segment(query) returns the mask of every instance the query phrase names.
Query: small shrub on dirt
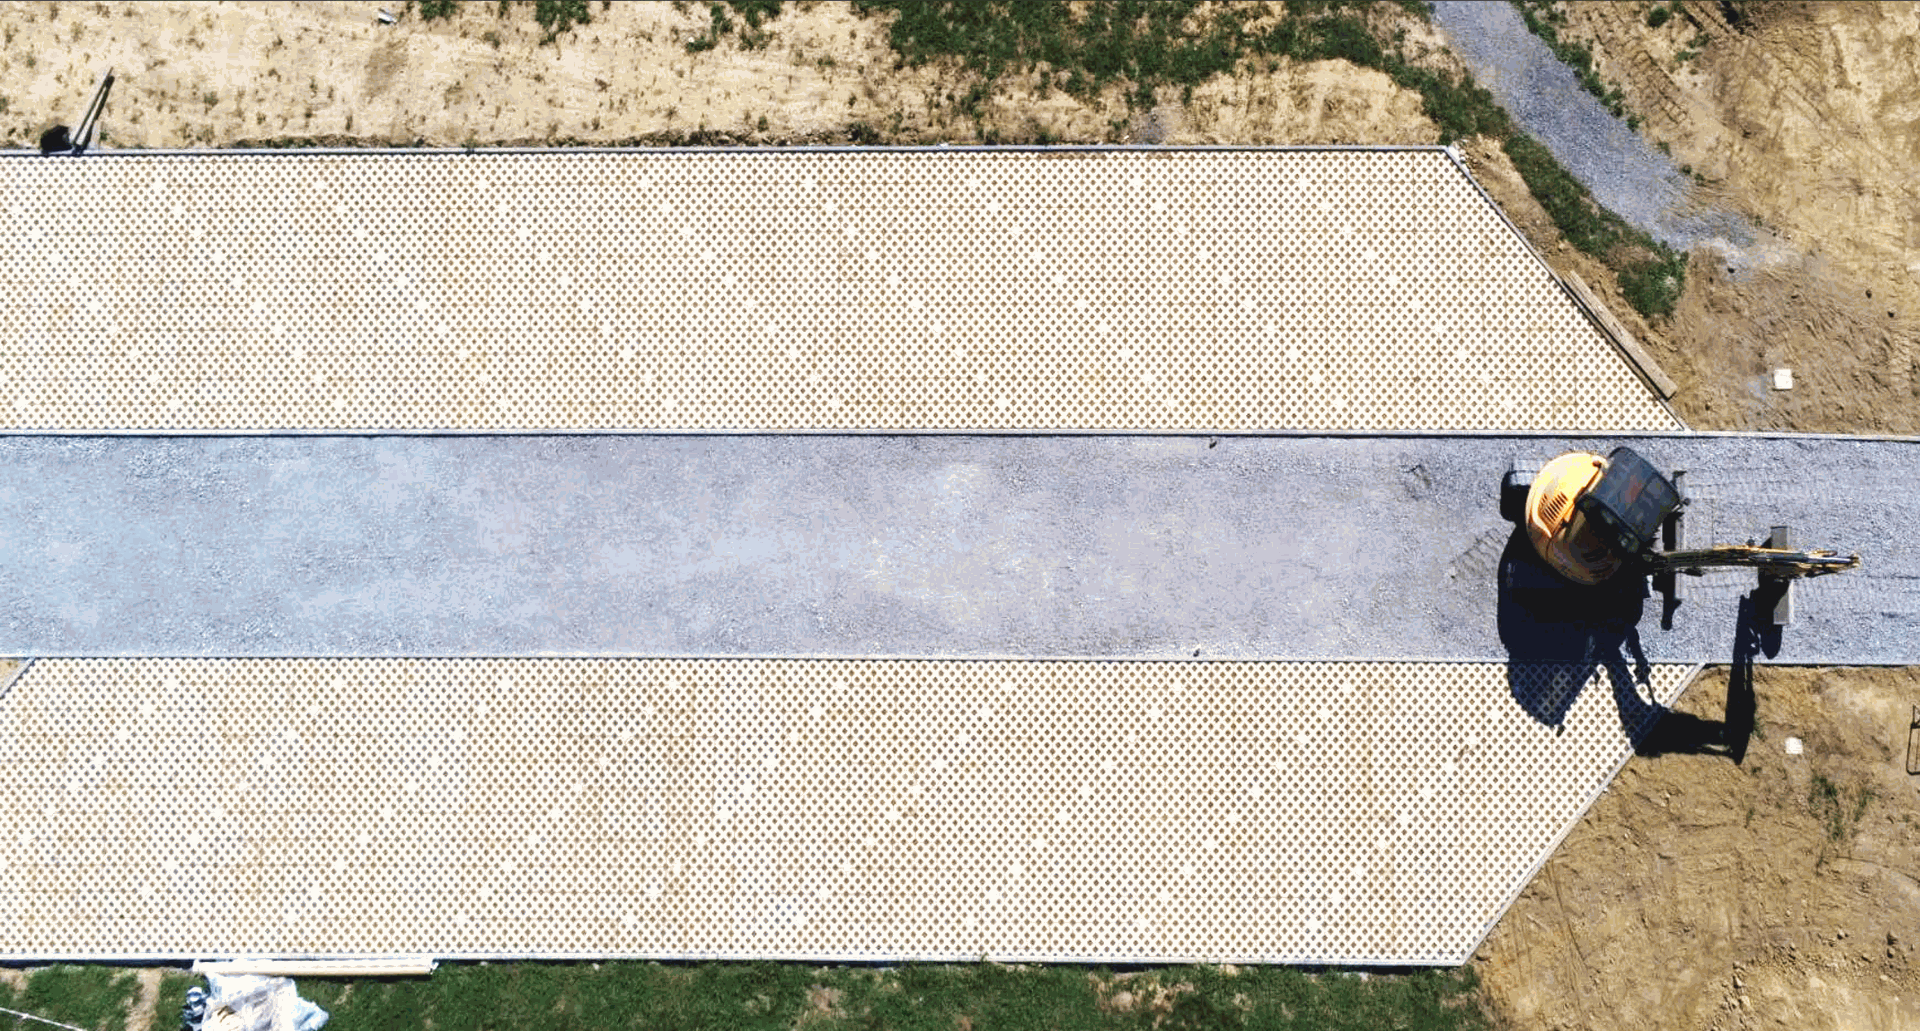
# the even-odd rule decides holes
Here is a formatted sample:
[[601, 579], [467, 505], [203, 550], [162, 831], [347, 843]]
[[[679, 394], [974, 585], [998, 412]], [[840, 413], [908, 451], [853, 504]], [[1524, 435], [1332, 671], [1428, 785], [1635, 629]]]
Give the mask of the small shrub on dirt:
[[1856, 788], [1850, 798], [1845, 790], [1823, 775], [1815, 774], [1809, 790], [1809, 810], [1821, 824], [1828, 842], [1837, 843], [1851, 836], [1874, 797], [1870, 789], [1863, 786]]
[[1658, 253], [1655, 257], [1618, 269], [1617, 276], [1623, 295], [1630, 305], [1647, 317], [1664, 318], [1670, 315], [1678, 303], [1684, 282], [1686, 256], [1660, 244]]
[[[591, 22], [590, 4], [585, 0], [532, 0], [535, 22], [543, 31], [541, 42], [545, 44], [556, 42], [559, 36], [577, 27]], [[517, 0], [497, 0], [496, 14], [503, 18], [509, 15]], [[603, 0], [602, 11], [608, 7], [608, 0]]]
[[[736, 35], [745, 49], [758, 49], [764, 47], [772, 35], [765, 29], [763, 24], [777, 16], [782, 5], [781, 0], [729, 0], [725, 3], [715, 2], [709, 4], [709, 27], [705, 33], [689, 41], [684, 48], [691, 53], [705, 52], [717, 46], [720, 40], [731, 34]], [[734, 16], [740, 17], [740, 24], [733, 20]]]

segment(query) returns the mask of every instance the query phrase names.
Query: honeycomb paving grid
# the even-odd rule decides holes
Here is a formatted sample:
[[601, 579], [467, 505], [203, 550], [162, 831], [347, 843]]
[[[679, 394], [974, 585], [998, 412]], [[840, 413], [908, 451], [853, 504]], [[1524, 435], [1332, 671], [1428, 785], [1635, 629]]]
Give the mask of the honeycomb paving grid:
[[[1676, 696], [1697, 667], [1655, 666], [1648, 686], [1609, 685], [1591, 670], [1478, 664], [1061, 661], [404, 659], [38, 659], [0, 701], [0, 954], [13, 957], [594, 956], [1460, 963], [1628, 755], [1627, 725]], [[1525, 714], [1565, 709], [1560, 732]]]
[[1443, 148], [1346, 150], [164, 153], [0, 160], [0, 308], [12, 330], [0, 348], [0, 428], [11, 432], [1037, 430], [1067, 431], [1452, 430], [1666, 431], [1682, 428], [1568, 300], [1539, 260]]

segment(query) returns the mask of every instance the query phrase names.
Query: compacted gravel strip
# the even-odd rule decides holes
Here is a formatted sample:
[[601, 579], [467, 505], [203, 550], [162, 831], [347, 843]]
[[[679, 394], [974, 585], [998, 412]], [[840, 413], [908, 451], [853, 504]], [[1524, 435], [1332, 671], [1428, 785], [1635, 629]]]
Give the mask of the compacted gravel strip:
[[[9, 583], [0, 653], [47, 656], [568, 655], [1047, 657], [1475, 660], [1559, 657], [1545, 637], [1610, 616], [1581, 596], [1543, 590], [1537, 577], [1503, 593], [1498, 573], [1513, 531], [1496, 510], [1497, 482], [1511, 461], [1537, 462], [1574, 447], [1606, 451], [1615, 439], [1223, 437], [814, 436], [23, 438], [0, 439], [0, 578]], [[1688, 470], [1694, 539], [1744, 540], [1789, 522], [1801, 542], [1863, 553], [1863, 569], [1803, 585], [1797, 620], [1762, 661], [1863, 664], [1920, 662], [1920, 552], [1900, 485], [1920, 482], [1920, 445], [1893, 441], [1674, 436], [1632, 440], [1659, 467]], [[1688, 582], [1671, 630], [1660, 629], [1661, 599], [1647, 599], [1638, 625], [1651, 661], [1726, 662], [1751, 574], [1723, 573]]]

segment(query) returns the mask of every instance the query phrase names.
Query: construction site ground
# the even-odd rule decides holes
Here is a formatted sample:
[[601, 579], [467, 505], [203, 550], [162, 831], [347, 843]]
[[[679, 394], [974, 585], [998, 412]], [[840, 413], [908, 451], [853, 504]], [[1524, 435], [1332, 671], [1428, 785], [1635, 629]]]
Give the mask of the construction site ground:
[[[929, 95], [971, 85], [971, 75], [938, 66], [898, 69], [880, 24], [837, 4], [787, 5], [763, 49], [686, 50], [707, 26], [705, 5], [619, 5], [549, 46], [525, 15], [505, 20], [475, 3], [447, 22], [381, 27], [365, 4], [168, 4], [9, 4], [0, 10], [10, 45], [0, 64], [0, 132], [17, 147], [78, 106], [101, 65], [121, 70], [103, 141], [113, 147], [183, 147], [298, 139], [366, 145], [672, 141], [722, 131], [741, 143], [976, 141], [986, 129], [1016, 140], [1255, 144], [1436, 142], [1418, 99], [1381, 74], [1334, 62], [1244, 69], [1144, 110], [1041, 91], [1033, 75], [1002, 78], [978, 122], [930, 114]], [[1906, 1028], [1920, 1011], [1915, 779], [1907, 775], [1915, 669], [1763, 667], [1756, 675], [1758, 740], [1743, 764], [1688, 754], [1634, 759], [1488, 937], [1475, 962], [1497, 1020], [1527, 1028]], [[1681, 387], [1672, 403], [1694, 429], [1920, 432], [1920, 227], [1915, 165], [1920, 159], [1920, 8], [1895, 4], [1749, 3], [1736, 27], [1717, 4], [1677, 3], [1657, 29], [1648, 4], [1567, 3], [1567, 36], [1592, 45], [1600, 72], [1713, 200], [1777, 231], [1791, 247], [1766, 264], [1732, 268], [1711, 251], [1696, 252], [1674, 317], [1646, 326], [1613, 294], [1606, 299]], [[1611, 292], [1600, 265], [1567, 246], [1491, 140], [1462, 143], [1477, 176], [1552, 265]], [[1725, 696], [1726, 668], [1709, 669], [1678, 708], [1713, 716]], [[1793, 390], [1771, 389], [1775, 367], [1795, 369]]]

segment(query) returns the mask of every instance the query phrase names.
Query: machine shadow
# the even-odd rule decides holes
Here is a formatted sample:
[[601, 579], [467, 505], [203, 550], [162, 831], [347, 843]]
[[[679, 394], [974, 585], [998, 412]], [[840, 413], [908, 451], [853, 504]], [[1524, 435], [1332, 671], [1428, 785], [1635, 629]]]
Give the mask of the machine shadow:
[[[1559, 730], [1583, 687], [1604, 667], [1615, 684], [1615, 695], [1635, 695], [1636, 670], [1644, 680], [1651, 667], [1640, 653], [1637, 628], [1648, 592], [1643, 578], [1620, 576], [1596, 586], [1575, 585], [1556, 575], [1536, 553], [1523, 529], [1515, 528], [1502, 554], [1498, 569], [1498, 633], [1508, 655], [1507, 676], [1509, 690], [1516, 703], [1536, 721]], [[1645, 714], [1637, 708], [1621, 712], [1623, 725], [1636, 725]], [[1637, 659], [1635, 670], [1627, 667], [1629, 655]]]
[[[1536, 721], [1563, 733], [1567, 713], [1596, 673], [1603, 672], [1612, 692], [1621, 726], [1639, 755], [1675, 753], [1733, 754], [1728, 725], [1672, 711], [1652, 699], [1651, 666], [1642, 649], [1638, 626], [1651, 593], [1646, 576], [1623, 572], [1597, 586], [1576, 585], [1556, 575], [1536, 553], [1523, 528], [1515, 527], [1498, 566], [1498, 634], [1508, 654], [1506, 673], [1511, 698]], [[1750, 622], [1749, 607], [1743, 602], [1743, 626]], [[1750, 733], [1752, 716], [1750, 704], [1745, 719]], [[1729, 693], [1729, 716], [1733, 714], [1733, 692]], [[1746, 744], [1742, 733], [1739, 743], [1741, 755]]]

